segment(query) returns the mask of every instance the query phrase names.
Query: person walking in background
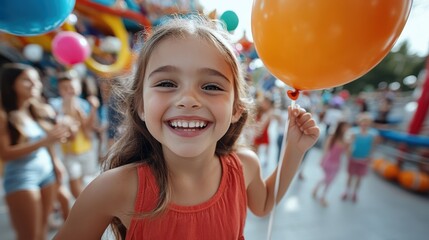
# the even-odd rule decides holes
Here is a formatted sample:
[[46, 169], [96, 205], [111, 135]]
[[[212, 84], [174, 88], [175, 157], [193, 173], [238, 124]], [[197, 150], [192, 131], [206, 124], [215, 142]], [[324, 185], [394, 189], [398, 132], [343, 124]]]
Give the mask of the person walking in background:
[[326, 207], [328, 204], [326, 200], [326, 196], [330, 186], [332, 182], [335, 178], [340, 167], [341, 161], [342, 156], [346, 153], [348, 146], [345, 138], [345, 134], [350, 125], [346, 122], [342, 121], [337, 124], [334, 134], [333, 134], [328, 137], [324, 148], [324, 152], [322, 156], [321, 164], [320, 164], [324, 173], [324, 177], [317, 183], [312, 193], [313, 197], [317, 199], [318, 195], [318, 192], [321, 187], [324, 187], [320, 200], [321, 205]]
[[337, 125], [339, 121], [345, 120], [346, 118], [345, 114], [343, 110], [343, 105], [344, 101], [341, 97], [337, 96], [333, 97], [335, 98], [332, 98], [325, 113], [322, 121], [324, 122], [326, 126], [325, 131], [325, 138], [326, 138], [331, 134], [333, 133], [332, 129], [336, 129], [336, 125]]
[[256, 115], [255, 119], [256, 119], [255, 123], [253, 147], [255, 152], [260, 155], [264, 159], [263, 166], [267, 166], [269, 162], [268, 155], [268, 147], [270, 143], [269, 128], [270, 124], [273, 119], [274, 115], [274, 103], [272, 99], [268, 96], [264, 96], [258, 103], [257, 101], [256, 110]]
[[126, 116], [123, 134], [112, 147], [106, 163], [107, 170], [90, 183], [77, 200], [66, 222], [54, 239], [100, 239], [109, 222], [118, 239], [243, 239], [247, 207], [258, 216], [264, 216], [271, 212], [275, 202], [279, 202], [285, 194], [305, 152], [316, 142], [320, 131], [310, 114], [299, 108], [289, 108], [290, 122], [288, 128], [286, 150], [284, 154], [278, 191], [276, 196], [274, 189], [277, 173], [276, 169], [266, 180], [262, 180], [258, 156], [249, 149], [237, 147], [236, 142], [247, 120], [249, 112], [249, 100], [246, 96], [244, 77], [230, 41], [226, 40], [227, 34], [216, 23], [201, 17], [173, 18], [156, 29], [146, 41], [141, 51], [135, 76], [126, 91]]
[[40, 100], [42, 85], [38, 72], [32, 67], [27, 65], [14, 63], [3, 65], [0, 70], [0, 107], [0, 158], [5, 161], [4, 170], [4, 183], [5, 196], [11, 222], [16, 234], [16, 239], [22, 240], [33, 239], [41, 240], [46, 238], [48, 228], [47, 225], [48, 217], [52, 210], [53, 204], [56, 198], [57, 190], [62, 178], [63, 166], [61, 161], [57, 158], [53, 149], [52, 145], [71, 136], [67, 126], [51, 124], [51, 129], [43, 129], [48, 126], [47, 122], [54, 122], [47, 113], [49, 106]]
[[61, 98], [50, 99], [49, 103], [53, 106], [58, 115], [58, 121], [64, 121], [69, 125], [73, 134], [68, 142], [60, 144], [64, 158], [64, 163], [66, 167], [69, 178], [70, 189], [73, 196], [77, 198], [84, 188], [84, 177], [89, 176], [96, 172], [98, 162], [96, 156], [93, 146], [93, 126], [96, 119], [97, 110], [99, 103], [94, 96], [88, 98], [88, 101], [79, 97], [81, 89], [80, 81], [77, 74], [73, 74], [73, 72], [67, 72], [60, 75], [58, 79], [58, 87]]
[[367, 173], [371, 158], [371, 155], [376, 145], [379, 141], [378, 131], [370, 127], [373, 122], [371, 115], [367, 112], [358, 115], [357, 120], [358, 127], [353, 127], [350, 131], [349, 146], [348, 157], [348, 165], [347, 170], [348, 174], [347, 183], [345, 191], [342, 196], [342, 200], [352, 199], [353, 203], [357, 201], [357, 195], [362, 179]]

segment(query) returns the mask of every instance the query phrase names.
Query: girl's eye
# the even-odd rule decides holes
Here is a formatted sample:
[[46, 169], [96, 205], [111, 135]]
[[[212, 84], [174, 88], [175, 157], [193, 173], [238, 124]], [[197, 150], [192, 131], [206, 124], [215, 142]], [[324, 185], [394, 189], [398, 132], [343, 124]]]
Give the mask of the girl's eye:
[[223, 91], [223, 89], [217, 85], [213, 84], [208, 84], [204, 86], [203, 85], [202, 89], [210, 91]]
[[156, 84], [155, 87], [173, 88], [177, 87], [175, 83], [171, 81], [165, 80], [166, 81], [162, 81]]

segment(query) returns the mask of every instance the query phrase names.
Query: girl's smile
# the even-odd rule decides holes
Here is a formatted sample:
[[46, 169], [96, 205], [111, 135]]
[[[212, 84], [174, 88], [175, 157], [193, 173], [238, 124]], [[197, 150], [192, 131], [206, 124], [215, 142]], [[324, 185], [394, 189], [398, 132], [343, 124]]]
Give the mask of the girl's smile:
[[194, 137], [199, 135], [205, 131], [209, 125], [211, 125], [210, 121], [197, 117], [190, 116], [192, 117], [190, 117], [182, 116], [166, 121], [166, 122], [171, 128], [174, 133], [180, 136], [185, 137]]
[[198, 156], [208, 149], [214, 149], [218, 140], [224, 135], [232, 122], [241, 115], [233, 114], [234, 98], [233, 75], [231, 69], [217, 49], [201, 39], [184, 37], [179, 39], [175, 38], [168, 38], [164, 40], [154, 49], [148, 62], [144, 80], [143, 97], [143, 110], [144, 120], [149, 131], [160, 143], [175, 154], [184, 157]]

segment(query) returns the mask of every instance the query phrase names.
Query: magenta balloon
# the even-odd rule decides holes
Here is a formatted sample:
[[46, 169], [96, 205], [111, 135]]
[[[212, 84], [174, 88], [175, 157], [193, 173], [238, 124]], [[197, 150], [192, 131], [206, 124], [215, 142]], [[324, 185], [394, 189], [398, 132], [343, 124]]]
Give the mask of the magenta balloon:
[[71, 65], [83, 62], [89, 57], [91, 50], [88, 42], [85, 37], [78, 33], [69, 31], [65, 31], [57, 34], [52, 42], [52, 52], [55, 58], [61, 63], [65, 65]]

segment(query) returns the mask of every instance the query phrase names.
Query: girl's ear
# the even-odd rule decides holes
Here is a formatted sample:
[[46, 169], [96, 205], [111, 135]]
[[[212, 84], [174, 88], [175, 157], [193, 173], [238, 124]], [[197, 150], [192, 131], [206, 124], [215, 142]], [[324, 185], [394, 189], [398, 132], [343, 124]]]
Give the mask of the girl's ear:
[[137, 110], [139, 118], [143, 121], [145, 121], [145, 117], [144, 108], [142, 103], [138, 103], [140, 104], [137, 104], [136, 110]]
[[243, 111], [242, 107], [237, 107], [239, 108], [236, 108], [232, 116], [231, 123], [236, 123], [240, 118], [243, 112]]

